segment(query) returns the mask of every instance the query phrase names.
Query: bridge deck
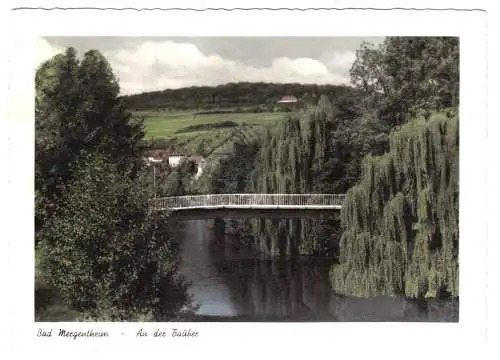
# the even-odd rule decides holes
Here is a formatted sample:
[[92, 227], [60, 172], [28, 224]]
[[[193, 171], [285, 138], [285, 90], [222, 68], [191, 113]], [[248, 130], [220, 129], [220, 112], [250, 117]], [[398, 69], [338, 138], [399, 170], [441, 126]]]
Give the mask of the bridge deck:
[[197, 208], [172, 211], [172, 215], [174, 219], [183, 220], [194, 220], [222, 218], [225, 219], [258, 218], [272, 219], [295, 218], [316, 218], [337, 216], [340, 211], [332, 211], [332, 209], [265, 209], [239, 208], [214, 208], [209, 210]]
[[307, 210], [322, 210], [324, 209], [339, 210], [343, 207], [340, 205], [276, 205], [214, 205], [212, 206], [209, 205], [205, 206], [187, 206], [181, 207], [161, 208], [157, 210], [165, 210], [178, 211], [191, 210], [195, 209], [199, 210], [208, 209], [206, 210], [223, 209], [254, 209], [252, 210], [271, 209], [275, 210], [284, 209]]
[[317, 215], [322, 212], [330, 212], [333, 210], [340, 210], [345, 198], [345, 194], [212, 194], [208, 195], [195, 195], [161, 198], [151, 200], [151, 207], [153, 211], [163, 211], [167, 210], [174, 211], [177, 216], [191, 216], [199, 218], [202, 216], [216, 217], [216, 213], [237, 216], [238, 212], [241, 216], [257, 216], [262, 217], [261, 213], [280, 217], [301, 216]]

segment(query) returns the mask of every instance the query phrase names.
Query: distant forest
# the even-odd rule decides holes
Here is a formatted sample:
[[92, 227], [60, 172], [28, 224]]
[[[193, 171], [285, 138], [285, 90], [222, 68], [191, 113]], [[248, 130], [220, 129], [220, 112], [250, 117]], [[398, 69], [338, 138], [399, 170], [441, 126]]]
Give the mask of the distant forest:
[[[344, 97], [355, 93], [355, 89], [344, 85], [326, 85], [290, 83], [286, 84], [241, 82], [239, 83], [232, 83], [211, 87], [207, 86], [173, 89], [123, 96], [126, 107], [132, 110], [177, 110], [200, 109], [240, 108], [245, 111], [252, 110], [270, 111], [277, 102], [284, 96], [294, 96], [303, 104], [316, 104], [322, 94], [332, 98]], [[247, 109], [251, 106], [255, 109]]]

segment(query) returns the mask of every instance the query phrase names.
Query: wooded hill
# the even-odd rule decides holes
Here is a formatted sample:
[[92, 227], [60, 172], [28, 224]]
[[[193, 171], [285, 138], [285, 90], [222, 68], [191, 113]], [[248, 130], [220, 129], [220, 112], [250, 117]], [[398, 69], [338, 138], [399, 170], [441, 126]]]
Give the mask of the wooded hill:
[[164, 110], [208, 109], [231, 108], [242, 108], [263, 106], [267, 112], [284, 96], [294, 96], [300, 101], [310, 104], [316, 104], [321, 94], [327, 95], [330, 99], [354, 93], [354, 89], [347, 86], [339, 85], [300, 84], [294, 83], [286, 84], [241, 82], [221, 85], [213, 87], [205, 86], [176, 89], [169, 89], [126, 96], [122, 97], [128, 109], [135, 110], [149, 110], [153, 109]]

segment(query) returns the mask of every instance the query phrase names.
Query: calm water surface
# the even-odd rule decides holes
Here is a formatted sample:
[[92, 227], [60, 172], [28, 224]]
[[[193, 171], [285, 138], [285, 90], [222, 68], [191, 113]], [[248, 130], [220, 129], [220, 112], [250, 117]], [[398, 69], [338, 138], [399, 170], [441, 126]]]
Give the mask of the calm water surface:
[[230, 246], [224, 244], [231, 239], [216, 239], [204, 221], [185, 221], [182, 232], [183, 240], [181, 272], [191, 284], [189, 292], [196, 306], [195, 314], [201, 319], [210, 321], [215, 319], [243, 321], [418, 321], [451, 322], [458, 321], [458, 301], [443, 300], [420, 304], [401, 298], [380, 297], [367, 299], [355, 299], [337, 296], [332, 293], [328, 277], [330, 263], [326, 260], [308, 259], [272, 261], [260, 259], [257, 254], [245, 253], [235, 253]]

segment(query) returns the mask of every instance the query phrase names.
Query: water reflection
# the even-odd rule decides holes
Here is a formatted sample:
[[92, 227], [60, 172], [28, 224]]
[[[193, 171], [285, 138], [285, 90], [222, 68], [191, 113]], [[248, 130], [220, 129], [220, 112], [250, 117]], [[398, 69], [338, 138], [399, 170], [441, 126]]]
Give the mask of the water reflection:
[[194, 305], [198, 307], [197, 314], [203, 315], [224, 316], [233, 316], [237, 315], [227, 287], [221, 280], [211, 258], [210, 246], [211, 242], [211, 235], [202, 221], [188, 221], [182, 232], [184, 237], [182, 248], [182, 261], [180, 269], [181, 274], [191, 283], [187, 293], [194, 299]]
[[419, 304], [400, 297], [395, 298], [381, 297], [366, 299], [354, 299], [337, 296], [332, 293], [328, 277], [330, 261], [306, 258], [295, 260], [278, 260], [260, 259], [258, 255], [248, 252], [235, 251], [231, 246], [231, 238], [215, 239], [212, 233], [202, 221], [190, 221], [185, 224], [183, 232], [184, 239], [181, 272], [191, 283], [189, 292], [198, 306], [197, 315], [220, 316], [247, 321], [429, 321], [458, 321], [458, 302], [441, 301]]
[[309, 261], [277, 261], [254, 259], [239, 259], [234, 261], [229, 260], [220, 264], [219, 268], [221, 280], [227, 285], [230, 291], [232, 300], [240, 316], [264, 318], [268, 317], [309, 320], [314, 319], [318, 320], [332, 318], [329, 309], [329, 303], [331, 296], [330, 290], [327, 280], [327, 268]]

